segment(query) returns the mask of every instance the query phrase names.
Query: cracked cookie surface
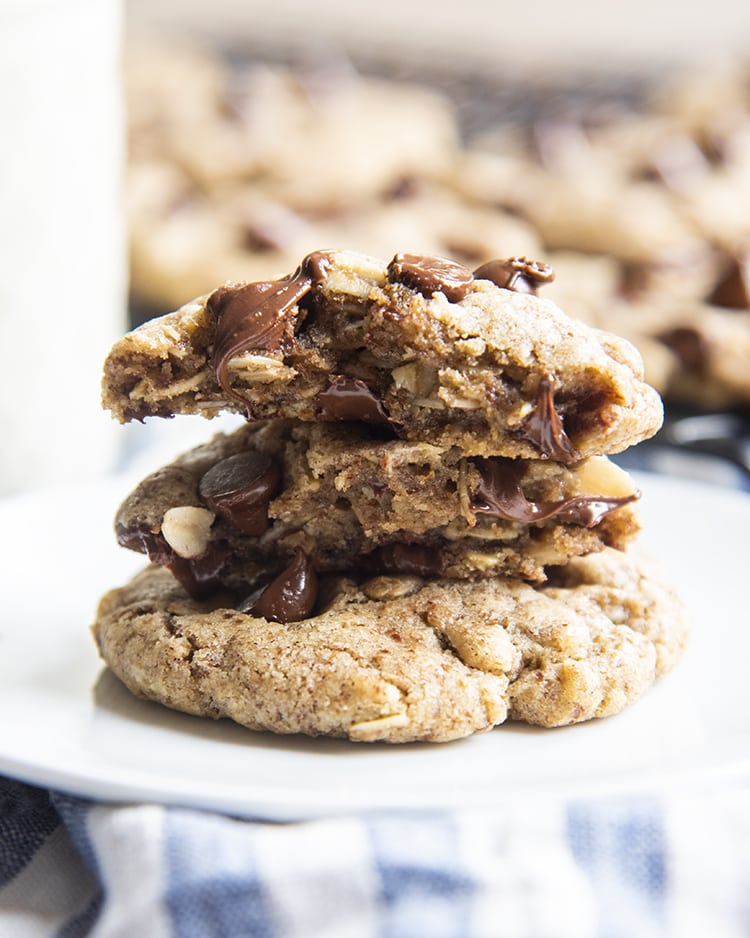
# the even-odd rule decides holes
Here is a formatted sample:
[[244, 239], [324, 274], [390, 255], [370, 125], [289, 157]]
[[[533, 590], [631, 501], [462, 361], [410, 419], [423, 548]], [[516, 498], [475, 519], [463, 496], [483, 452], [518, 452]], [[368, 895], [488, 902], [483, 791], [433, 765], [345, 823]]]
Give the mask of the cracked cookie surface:
[[679, 658], [687, 633], [681, 604], [641, 559], [609, 550], [558, 569], [554, 584], [535, 588], [516, 579], [493, 578], [464, 582], [401, 575], [372, 578], [358, 584], [347, 578], [325, 580], [316, 613], [302, 621], [282, 624], [238, 611], [229, 595], [201, 602], [189, 598], [166, 570], [152, 566], [102, 599], [93, 632], [102, 658], [134, 694], [193, 715], [215, 718], [228, 717], [253, 730], [343, 737], [358, 741], [448, 741], [486, 730], [511, 719], [552, 727], [615, 714], [634, 701]]
[[[659, 395], [643, 381], [642, 359], [629, 342], [569, 318], [552, 302], [534, 294], [537, 284], [521, 277], [522, 287], [503, 288], [491, 264], [475, 272], [443, 259], [398, 254], [389, 264], [350, 251], [319, 251], [307, 256], [293, 275], [261, 283], [227, 285], [129, 333], [114, 345], [104, 365], [103, 404], [121, 421], [189, 412], [212, 416], [224, 410], [246, 413], [254, 419], [291, 418], [312, 422], [355, 418], [378, 424], [400, 438], [458, 447], [470, 455], [546, 458], [572, 463], [586, 456], [618, 452], [655, 433], [663, 420]], [[520, 259], [531, 270], [545, 267]]]

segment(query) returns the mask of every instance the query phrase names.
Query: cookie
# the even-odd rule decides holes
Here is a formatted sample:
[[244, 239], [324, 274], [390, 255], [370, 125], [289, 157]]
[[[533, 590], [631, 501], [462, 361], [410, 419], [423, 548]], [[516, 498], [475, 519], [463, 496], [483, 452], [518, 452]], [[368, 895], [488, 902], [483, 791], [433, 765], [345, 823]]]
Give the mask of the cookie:
[[379, 196], [410, 177], [442, 179], [450, 170], [458, 144], [457, 114], [450, 98], [424, 85], [362, 75], [346, 62], [331, 60], [317, 67], [291, 68], [238, 57], [231, 63], [207, 45], [134, 42], [128, 46], [124, 72], [128, 114], [129, 168], [155, 158], [178, 165], [199, 190], [220, 195], [225, 184], [249, 180], [261, 185], [267, 196], [296, 209], [341, 208]]
[[712, 408], [725, 409], [750, 406], [750, 309], [735, 312], [703, 304], [686, 304], [676, 309], [671, 305], [661, 310], [647, 309], [642, 312], [643, 334], [651, 336], [672, 352], [677, 363], [670, 376], [665, 392], [673, 402], [680, 402], [701, 409]]
[[549, 257], [560, 274], [548, 292], [556, 302], [589, 324], [615, 332], [636, 344], [643, 358], [645, 379], [669, 401], [699, 409], [714, 408], [725, 409], [750, 405], [750, 250], [738, 250], [731, 254], [715, 248], [656, 264], [624, 265], [612, 257], [602, 258], [570, 253], [555, 253]]
[[357, 741], [449, 741], [516, 719], [549, 728], [615, 714], [634, 701], [678, 659], [687, 633], [680, 604], [639, 559], [608, 551], [561, 567], [556, 585], [535, 588], [519, 580], [502, 578], [463, 581], [405, 576], [376, 577], [358, 583], [348, 578], [321, 579], [315, 611], [299, 621], [279, 622], [257, 612], [241, 612], [230, 597], [200, 602], [188, 597], [167, 570], [153, 566], [102, 599], [93, 632], [101, 657], [134, 694], [187, 713], [210, 718], [228, 717], [253, 730], [341, 737]]
[[115, 524], [119, 542], [168, 567], [192, 596], [203, 596], [225, 585], [248, 587], [269, 571], [279, 572], [300, 547], [317, 572], [358, 570], [430, 574], [458, 578], [506, 574], [534, 581], [545, 580], [545, 568], [608, 546], [624, 549], [638, 533], [637, 490], [631, 478], [605, 457], [590, 457], [570, 469], [553, 461], [465, 457], [456, 447], [446, 450], [433, 444], [374, 439], [363, 425], [272, 423], [247, 426], [196, 448], [144, 479], [120, 506]]
[[143, 324], [116, 343], [104, 364], [103, 405], [122, 421], [187, 412], [211, 416], [223, 410], [246, 413], [251, 419], [290, 418], [304, 421], [365, 420], [400, 438], [462, 448], [465, 454], [533, 459], [548, 458], [569, 464], [591, 455], [616, 453], [653, 434], [662, 422], [660, 396], [643, 381], [641, 359], [631, 343], [568, 318], [554, 303], [536, 295], [536, 288], [554, 276], [547, 266], [518, 257], [483, 265], [475, 271], [445, 259], [399, 253], [388, 263], [351, 252], [330, 250], [310, 253], [293, 274], [274, 281], [226, 285], [164, 317]]
[[344, 207], [333, 205], [304, 210], [274, 198], [260, 181], [237, 182], [209, 192], [199, 188], [180, 170], [163, 161], [141, 161], [128, 172], [131, 290], [139, 307], [155, 315], [167, 312], [182, 304], [185, 298], [211, 292], [216, 284], [235, 279], [239, 270], [245, 280], [262, 279], [293, 269], [301, 258], [322, 244], [346, 244], [349, 249], [375, 256], [388, 255], [394, 245], [409, 244], [415, 253], [453, 257], [474, 267], [495, 257], [516, 254], [538, 256], [540, 241], [530, 225], [517, 217], [488, 206], [468, 204], [453, 191], [432, 181], [409, 179], [379, 198], [353, 202]]
[[456, 174], [456, 187], [469, 199], [501, 206], [514, 212], [529, 223], [539, 236], [545, 251], [572, 250], [596, 255], [609, 254], [630, 262], [641, 262], [662, 254], [686, 248], [699, 238], [695, 225], [680, 210], [671, 194], [655, 181], [638, 177], [620, 164], [615, 147], [594, 148], [588, 133], [579, 124], [551, 122], [535, 125], [530, 136], [537, 145], [525, 151], [495, 152], [478, 144], [468, 146], [459, 159]]
[[[750, 194], [750, 85], [746, 63], [728, 63], [656, 82], [633, 106], [620, 103], [595, 117], [572, 108], [568, 117], [534, 121], [521, 132], [492, 133], [464, 148], [457, 163], [456, 185], [470, 200], [512, 208], [535, 229], [543, 245], [539, 257], [559, 270], [558, 283], [548, 292], [568, 313], [632, 340], [644, 358], [646, 377], [670, 403], [701, 409], [745, 407], [750, 403], [747, 387], [750, 305], [747, 268], [750, 222], [746, 208]], [[580, 277], [573, 281], [566, 277], [562, 257], [572, 252], [591, 261], [585, 271], [579, 262]], [[600, 290], [609, 274], [615, 274], [609, 289]]]

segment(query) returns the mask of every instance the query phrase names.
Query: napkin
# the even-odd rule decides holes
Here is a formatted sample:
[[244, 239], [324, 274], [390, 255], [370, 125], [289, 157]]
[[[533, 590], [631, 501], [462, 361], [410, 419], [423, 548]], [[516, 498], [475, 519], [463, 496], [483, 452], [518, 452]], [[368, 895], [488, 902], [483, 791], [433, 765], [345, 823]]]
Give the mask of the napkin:
[[736, 938], [747, 935], [750, 918], [750, 788], [747, 784], [668, 796], [500, 803], [491, 811], [385, 813], [276, 824], [150, 804], [107, 805], [49, 792], [7, 779], [0, 781], [0, 933], [5, 938], [125, 938], [481, 938], [649, 938], [658, 936]]

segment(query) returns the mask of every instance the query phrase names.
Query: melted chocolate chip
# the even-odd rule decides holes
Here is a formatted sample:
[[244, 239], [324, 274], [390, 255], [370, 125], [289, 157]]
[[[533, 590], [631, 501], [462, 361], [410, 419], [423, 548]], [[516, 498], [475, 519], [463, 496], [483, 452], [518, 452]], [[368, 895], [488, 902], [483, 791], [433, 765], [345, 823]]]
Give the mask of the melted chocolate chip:
[[534, 519], [535, 508], [526, 499], [521, 488], [520, 481], [524, 473], [524, 464], [500, 457], [477, 458], [473, 461], [480, 474], [480, 480], [471, 502], [471, 509], [476, 514], [488, 514], [509, 520], [527, 522]]
[[458, 303], [469, 293], [474, 278], [470, 270], [464, 266], [443, 258], [402, 253], [395, 255], [388, 267], [388, 277], [391, 282], [401, 283], [427, 297], [436, 292], [442, 292], [450, 302]]
[[644, 264], [635, 262], [623, 262], [620, 267], [619, 283], [617, 287], [617, 293], [626, 299], [632, 300], [637, 298], [647, 290], [649, 282], [649, 270]]
[[362, 380], [336, 376], [327, 390], [319, 393], [316, 400], [320, 407], [320, 419], [327, 421], [343, 420], [390, 424], [389, 419], [380, 401]]
[[177, 555], [160, 532], [141, 527], [130, 528], [118, 524], [116, 533], [118, 542], [123, 547], [147, 554], [151, 562], [167, 568], [193, 599], [204, 599], [222, 586], [221, 574], [231, 556], [231, 548], [224, 542], [211, 542], [204, 553], [199, 557], [190, 559], [183, 558]]
[[553, 269], [546, 264], [523, 257], [511, 257], [511, 258], [493, 260], [478, 267], [474, 272], [474, 278], [489, 280], [499, 287], [521, 293], [536, 294], [539, 286], [553, 281], [555, 276]]
[[745, 254], [732, 257], [723, 275], [714, 288], [708, 299], [708, 303], [730, 309], [743, 310], [750, 309], [750, 249]]
[[579, 496], [571, 498], [553, 507], [552, 513], [558, 516], [564, 521], [584, 527], [591, 528], [597, 525], [611, 512], [640, 498], [640, 492], [627, 496]]
[[280, 348], [287, 331], [289, 315], [296, 304], [324, 279], [330, 262], [330, 253], [319, 251], [309, 254], [293, 274], [275, 281], [251, 283], [238, 287], [223, 287], [212, 293], [207, 302], [207, 308], [216, 318], [214, 349], [210, 362], [220, 386], [228, 396], [247, 404], [245, 399], [231, 388], [227, 374], [230, 359], [249, 349], [274, 350]]
[[518, 437], [529, 442], [538, 449], [542, 458], [549, 458], [567, 464], [574, 463], [580, 459], [580, 455], [565, 432], [562, 421], [554, 406], [554, 393], [555, 379], [549, 373], [541, 378], [534, 409], [527, 418], [523, 426], [518, 432]]
[[394, 543], [379, 548], [374, 554], [376, 565], [387, 572], [409, 574], [425, 577], [440, 576], [444, 571], [444, 561], [439, 551], [423, 545]]
[[413, 176], [404, 176], [399, 179], [385, 192], [384, 196], [387, 201], [399, 201], [412, 199], [418, 195], [422, 188], [421, 180]]
[[301, 548], [297, 548], [293, 558], [288, 567], [266, 586], [259, 594], [255, 594], [238, 606], [239, 610], [255, 616], [282, 623], [299, 621], [308, 617], [314, 608], [318, 594], [318, 578], [309, 558]]
[[477, 514], [484, 514], [515, 522], [526, 523], [540, 522], [555, 516], [566, 522], [589, 528], [593, 527], [612, 511], [639, 498], [638, 492], [628, 496], [576, 496], [557, 502], [534, 502], [527, 499], [521, 487], [521, 480], [524, 474], [524, 464], [501, 457], [492, 457], [473, 460], [480, 473], [480, 482], [472, 500], [471, 509]]
[[688, 371], [695, 374], [700, 374], [706, 367], [708, 355], [708, 349], [704, 339], [697, 330], [691, 327], [678, 327], [659, 334], [658, 339], [671, 349], [678, 358], [683, 367]]
[[247, 451], [229, 457], [214, 465], [201, 477], [198, 488], [199, 494], [208, 507], [235, 528], [248, 535], [257, 536], [268, 528], [268, 505], [278, 489], [281, 474], [278, 466], [268, 455], [255, 451]]

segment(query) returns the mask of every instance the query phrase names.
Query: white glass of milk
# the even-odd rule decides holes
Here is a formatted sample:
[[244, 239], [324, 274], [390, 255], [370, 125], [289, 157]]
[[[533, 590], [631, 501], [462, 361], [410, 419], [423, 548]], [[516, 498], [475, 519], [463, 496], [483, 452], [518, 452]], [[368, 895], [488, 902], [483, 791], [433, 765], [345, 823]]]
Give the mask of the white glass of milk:
[[121, 0], [0, 0], [0, 496], [49, 485], [67, 485], [100, 477], [115, 466], [121, 431], [101, 409], [99, 385], [103, 359], [112, 341], [126, 329], [126, 258], [121, 188], [124, 153], [120, 72]]

